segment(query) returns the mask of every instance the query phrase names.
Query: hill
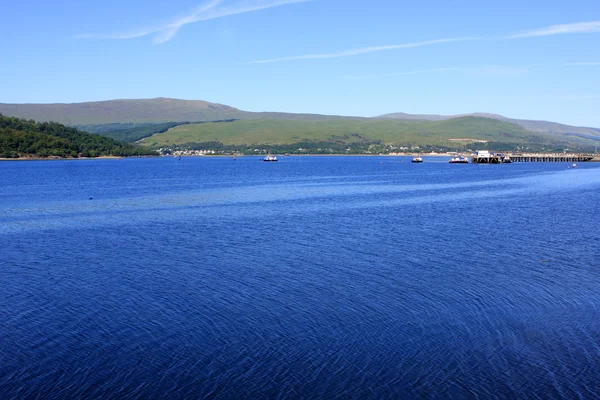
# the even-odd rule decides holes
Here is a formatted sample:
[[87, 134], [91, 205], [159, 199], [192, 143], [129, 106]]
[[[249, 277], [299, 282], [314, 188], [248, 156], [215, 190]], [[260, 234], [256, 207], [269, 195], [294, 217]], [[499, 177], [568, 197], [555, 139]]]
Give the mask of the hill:
[[8, 158], [53, 157], [66, 158], [108, 156], [150, 155], [155, 153], [145, 149], [118, 142], [113, 139], [97, 135], [93, 135], [56, 123], [50, 123], [46, 122], [38, 123], [34, 121], [10, 117], [5, 117], [0, 114], [0, 158]]
[[157, 99], [131, 100], [116, 100], [66, 104], [0, 104], [0, 114], [42, 121], [52, 121], [72, 126], [98, 124], [123, 123], [152, 123], [213, 120], [227, 118], [231, 118], [241, 112], [233, 107], [202, 101], [190, 101], [162, 98]]
[[442, 121], [461, 117], [470, 116], [489, 118], [511, 123], [516, 124], [532, 132], [538, 132], [553, 135], [555, 134], [579, 137], [587, 139], [600, 141], [600, 128], [579, 127], [562, 124], [554, 122], [533, 120], [515, 119], [505, 117], [500, 115], [487, 113], [476, 113], [456, 115], [413, 114], [397, 113], [392, 113], [379, 116], [374, 118], [381, 119], [412, 120], [429, 121]]
[[0, 103], [0, 114], [40, 121], [52, 121], [93, 131], [100, 125], [111, 124], [124, 124], [128, 128], [141, 124], [154, 124], [172, 122], [185, 122], [192, 121], [197, 122], [236, 119], [312, 120], [338, 119], [344, 117], [313, 114], [300, 114], [269, 112], [256, 113], [243, 111], [226, 105], [197, 100], [184, 100], [165, 98], [133, 99], [63, 104], [12, 104]]
[[552, 149], [563, 148], [567, 145], [577, 146], [574, 140], [570, 140], [566, 137], [559, 139], [530, 132], [518, 125], [494, 119], [470, 116], [440, 121], [430, 121], [378, 119], [308, 121], [260, 120], [238, 120], [227, 123], [211, 123], [179, 125], [164, 132], [140, 140], [140, 144], [151, 147], [162, 147], [183, 146], [198, 143], [219, 142], [225, 145], [242, 147], [247, 146], [279, 146], [297, 143], [332, 143], [342, 145], [354, 144], [391, 146], [391, 148], [412, 147], [447, 149], [463, 149], [467, 147], [477, 147], [478, 141], [486, 141], [478, 145], [484, 147], [493, 142], [494, 148], [514, 149], [518, 146], [526, 146], [542, 149]]
[[[262, 143], [287, 144], [303, 140], [330, 141], [359, 134], [360, 140], [379, 141], [383, 143], [423, 145], [454, 148], [467, 146], [469, 139], [517, 145], [537, 144], [559, 149], [565, 147], [590, 149], [600, 141], [600, 129], [583, 127], [576, 127], [552, 122], [511, 119], [495, 114], [478, 113], [454, 116], [432, 115], [419, 115], [399, 113], [367, 118], [311, 114], [301, 114], [270, 112], [249, 112], [225, 105], [203, 101], [193, 101], [163, 98], [154, 99], [120, 100], [66, 104], [0, 104], [0, 113], [22, 118], [63, 123], [93, 133], [97, 133], [119, 140], [133, 142], [153, 136], [153, 140], [145, 139], [144, 144], [181, 143], [186, 140], [196, 141], [207, 139], [240, 144]], [[219, 125], [196, 126], [200, 123], [222, 121]], [[342, 139], [339, 143], [345, 143], [350, 139]]]

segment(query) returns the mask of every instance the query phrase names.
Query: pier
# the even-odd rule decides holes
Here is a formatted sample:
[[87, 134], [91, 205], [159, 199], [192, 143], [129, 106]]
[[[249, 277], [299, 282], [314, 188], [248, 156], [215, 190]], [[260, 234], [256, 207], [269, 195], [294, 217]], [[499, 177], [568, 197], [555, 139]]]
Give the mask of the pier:
[[511, 156], [502, 154], [481, 150], [483, 151], [477, 151], [472, 157], [471, 162], [475, 164], [498, 164], [509, 161]]
[[516, 154], [509, 157], [515, 162], [584, 162], [591, 161], [595, 158], [593, 155], [571, 154]]
[[561, 153], [553, 154], [531, 153], [518, 153], [514, 154], [504, 153], [501, 154], [488, 151], [477, 151], [472, 157], [471, 162], [475, 164], [495, 164], [517, 162], [566, 162], [575, 163], [579, 162], [600, 161], [599, 157], [591, 154], [575, 154]]

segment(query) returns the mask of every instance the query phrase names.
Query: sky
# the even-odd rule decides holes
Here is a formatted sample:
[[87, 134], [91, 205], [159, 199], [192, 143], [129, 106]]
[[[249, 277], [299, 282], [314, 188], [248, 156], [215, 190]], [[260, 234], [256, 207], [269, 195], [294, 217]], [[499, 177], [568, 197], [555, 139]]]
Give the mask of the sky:
[[390, 0], [353, 1], [343, 0], [129, 0], [3, 0], [0, 30], [0, 103], [67, 103], [116, 99], [165, 97], [216, 102], [249, 111], [272, 111], [362, 116], [369, 117], [396, 112], [427, 114], [495, 113], [514, 118], [549, 120], [574, 125], [600, 127], [600, 0], [428, 0], [412, 1]]

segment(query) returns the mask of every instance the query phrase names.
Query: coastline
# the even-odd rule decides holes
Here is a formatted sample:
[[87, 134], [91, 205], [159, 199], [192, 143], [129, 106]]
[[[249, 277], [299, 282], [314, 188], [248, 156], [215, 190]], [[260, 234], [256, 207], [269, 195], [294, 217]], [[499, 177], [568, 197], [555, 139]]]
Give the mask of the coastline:
[[[178, 156], [165, 155], [163, 156], [145, 155], [143, 156], [108, 156], [67, 158], [57, 157], [36, 157], [4, 158], [0, 158], [0, 162], [11, 161], [44, 161], [79, 160], [110, 160], [136, 158], [167, 158], [172, 157], [176, 158]], [[412, 157], [416, 156], [427, 157], [452, 157], [454, 154], [428, 153], [394, 153], [392, 154], [292, 154], [285, 156], [290, 158], [295, 157]], [[230, 158], [234, 156], [233, 154], [218, 154], [213, 155], [181, 155], [182, 158], [194, 157], [225, 158]], [[264, 157], [264, 155], [253, 155], [236, 154], [235, 157]], [[600, 156], [594, 156], [594, 158], [586, 162], [600, 162]], [[280, 158], [284, 155], [278, 155]]]
[[66, 158], [53, 156], [51, 157], [30, 157], [8, 158], [0, 158], [0, 161], [50, 161], [73, 160], [84, 160], [107, 159], [113, 159], [136, 158], [152, 158], [157, 156], [109, 156], [87, 157], [76, 157], [78, 158], [68, 157]]
[[[56, 157], [31, 157], [9, 158], [0, 158], [0, 161], [49, 161], [72, 160], [115, 159], [138, 158], [175, 158], [178, 156], [166, 155], [162, 156], [158, 155], [156, 156], [150, 155], [152, 156], [108, 156], [68, 158]], [[412, 156], [420, 155], [423, 156], [431, 156], [446, 157], [446, 154], [439, 154], [396, 153], [392, 154], [291, 154], [285, 157], [370, 157], [374, 157], [387, 156], [391, 157]], [[234, 154], [212, 154], [210, 155], [181, 155], [182, 158], [189, 158], [194, 157], [198, 158], [202, 157], [217, 158], [230, 158], [234, 156]], [[237, 157], [264, 157], [264, 155], [253, 155], [236, 154]], [[278, 155], [279, 157], [283, 157], [283, 155]]]

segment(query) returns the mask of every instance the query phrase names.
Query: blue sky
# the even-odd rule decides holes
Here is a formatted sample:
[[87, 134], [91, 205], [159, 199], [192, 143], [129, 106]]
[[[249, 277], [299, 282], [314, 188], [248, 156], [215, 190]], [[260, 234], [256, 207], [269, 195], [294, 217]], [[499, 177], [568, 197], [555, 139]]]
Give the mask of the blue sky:
[[249, 111], [276, 111], [371, 116], [394, 112], [446, 114], [489, 112], [516, 118], [541, 119], [600, 128], [600, 0], [514, 0], [492, 1], [470, 0], [372, 1], [312, 0], [174, 0], [170, 1], [8, 0], [3, 3], [0, 48], [2, 52], [0, 102], [13, 103], [75, 102], [129, 98], [167, 97], [204, 100], [225, 104]]

